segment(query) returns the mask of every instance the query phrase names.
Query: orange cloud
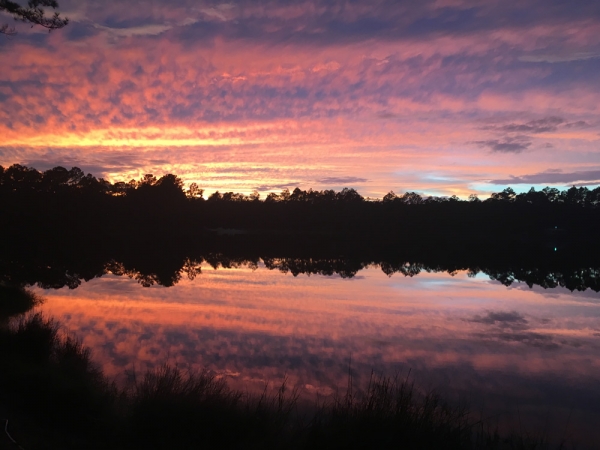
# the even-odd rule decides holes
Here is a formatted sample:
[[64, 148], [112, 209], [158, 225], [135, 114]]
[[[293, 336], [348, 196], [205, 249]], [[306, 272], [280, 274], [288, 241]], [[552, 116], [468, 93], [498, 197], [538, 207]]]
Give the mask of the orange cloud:
[[[598, 90], [592, 68], [599, 40], [595, 21], [585, 15], [566, 21], [546, 20], [521, 29], [493, 22], [512, 8], [493, 2], [480, 9], [480, 20], [490, 20], [490, 26], [463, 33], [448, 30], [409, 34], [411, 21], [439, 19], [445, 10], [440, 4], [411, 8], [391, 4], [384, 16], [375, 6], [343, 8], [319, 6], [313, 4], [222, 6], [179, 3], [175, 8], [157, 2], [146, 18], [132, 15], [129, 6], [109, 3], [101, 8], [91, 3], [64, 6], [73, 13], [75, 39], [66, 29], [40, 38], [41, 46], [26, 39], [1, 44], [0, 55], [11, 64], [0, 75], [0, 164], [79, 165], [112, 180], [176, 171], [188, 182], [199, 182], [208, 190], [234, 190], [249, 193], [252, 189], [292, 185], [324, 189], [318, 182], [333, 173], [339, 178], [367, 180], [357, 187], [363, 195], [380, 196], [391, 190], [409, 189], [441, 196], [497, 189], [486, 181], [555, 169], [588, 170], [598, 169]], [[565, 129], [541, 135], [504, 136], [485, 128], [485, 124], [533, 120], [555, 115], [590, 125], [585, 129]], [[362, 38], [325, 20], [329, 15], [353, 26], [356, 34], [364, 27]], [[112, 164], [122, 153], [139, 154], [139, 164]], [[497, 155], [491, 146], [473, 144], [498, 141], [495, 147], [522, 151]], [[232, 21], [247, 23], [247, 36], [239, 34]], [[466, 8], [459, 2], [450, 2], [458, 17]], [[379, 29], [369, 29], [365, 17], [380, 24]], [[405, 25], [400, 28], [388, 19], [393, 16]], [[521, 145], [501, 145], [518, 137]], [[264, 175], [276, 165], [282, 170]]]

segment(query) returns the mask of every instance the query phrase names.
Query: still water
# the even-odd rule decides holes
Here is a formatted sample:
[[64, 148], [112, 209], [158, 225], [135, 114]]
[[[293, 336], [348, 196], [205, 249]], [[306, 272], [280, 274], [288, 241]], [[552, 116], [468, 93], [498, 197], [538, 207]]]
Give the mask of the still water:
[[227, 378], [230, 386], [250, 392], [261, 391], [266, 384], [277, 387], [286, 376], [289, 384], [298, 388], [302, 398], [326, 398], [339, 388], [345, 390], [350, 366], [356, 386], [365, 383], [372, 371], [389, 375], [409, 375], [421, 389], [435, 389], [452, 401], [469, 403], [471, 410], [504, 428], [526, 427], [535, 432], [587, 442], [600, 442], [600, 294], [591, 290], [572, 292], [564, 288], [546, 289], [517, 282], [507, 287], [482, 274], [468, 276], [467, 272], [447, 273], [423, 273], [409, 278], [397, 273], [389, 277], [377, 266], [368, 267], [351, 278], [302, 274], [295, 276], [259, 265], [216, 270], [206, 264], [193, 280], [184, 278], [172, 287], [155, 286], [145, 287], [129, 277], [110, 274], [86, 282], [76, 289], [35, 290], [47, 299], [42, 308], [93, 350], [93, 357], [109, 376], [124, 384], [130, 373], [140, 373], [166, 361], [184, 368], [207, 368]]

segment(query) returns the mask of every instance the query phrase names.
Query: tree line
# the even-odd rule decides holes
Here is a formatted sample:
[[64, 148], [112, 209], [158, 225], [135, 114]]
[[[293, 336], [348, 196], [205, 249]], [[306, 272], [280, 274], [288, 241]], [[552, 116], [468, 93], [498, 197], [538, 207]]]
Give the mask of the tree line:
[[[185, 199], [198, 202], [253, 202], [260, 201], [260, 194], [256, 191], [249, 195], [231, 192], [215, 192], [204, 199], [204, 190], [192, 182], [186, 190], [183, 181], [176, 175], [168, 174], [158, 178], [151, 174], [146, 174], [139, 180], [112, 183], [102, 178], [97, 178], [90, 174], [85, 174], [81, 169], [74, 167], [69, 170], [60, 166], [44, 171], [15, 164], [7, 168], [0, 166], [0, 188], [3, 194], [10, 193], [67, 194], [76, 195], [126, 197], [140, 199], [147, 197], [162, 198], [178, 201]], [[285, 189], [279, 193], [269, 193], [262, 202], [269, 203], [292, 203], [297, 202], [313, 204], [334, 202], [355, 203], [368, 201], [374, 203], [416, 205], [465, 202], [471, 203], [490, 202], [519, 203], [533, 205], [564, 204], [581, 206], [587, 208], [597, 208], [600, 204], [600, 187], [593, 189], [574, 186], [567, 190], [561, 191], [555, 188], [547, 187], [538, 191], [533, 187], [527, 192], [518, 194], [510, 187], [498, 193], [494, 193], [482, 201], [474, 193], [465, 201], [454, 195], [450, 197], [423, 196], [415, 192], [408, 192], [398, 195], [391, 191], [381, 199], [365, 198], [352, 188], [345, 188], [338, 192], [331, 190], [303, 190], [297, 187], [292, 191]]]
[[347, 253], [349, 247], [366, 251], [371, 248], [413, 248], [417, 243], [421, 252], [453, 248], [452, 253], [477, 253], [484, 247], [488, 252], [541, 251], [590, 251], [600, 245], [596, 228], [600, 218], [600, 188], [573, 187], [564, 191], [551, 188], [519, 194], [508, 188], [482, 201], [473, 194], [467, 201], [454, 197], [426, 197], [410, 191], [400, 195], [390, 192], [381, 199], [364, 198], [355, 189], [329, 190], [297, 189], [268, 194], [263, 200], [257, 191], [249, 195], [230, 192], [216, 192], [204, 198], [204, 191], [196, 183], [186, 187], [178, 176], [169, 174], [157, 178], [149, 173], [138, 180], [112, 183], [85, 173], [78, 168], [57, 167], [44, 171], [19, 165], [0, 167], [0, 197], [3, 213], [0, 217], [0, 231], [13, 243], [32, 246], [31, 252], [57, 241], [67, 246], [77, 242], [87, 246], [98, 243], [141, 249], [158, 245], [183, 246], [214, 241], [216, 235], [237, 234], [236, 241], [268, 243], [275, 242], [282, 248], [292, 239], [319, 244], [321, 249], [336, 244]]

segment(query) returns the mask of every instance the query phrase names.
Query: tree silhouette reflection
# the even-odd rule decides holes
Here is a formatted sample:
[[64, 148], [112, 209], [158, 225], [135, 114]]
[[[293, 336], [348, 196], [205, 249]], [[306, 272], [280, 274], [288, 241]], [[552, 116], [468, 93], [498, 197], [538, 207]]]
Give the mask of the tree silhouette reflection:
[[110, 273], [134, 279], [146, 287], [157, 285], [168, 287], [176, 285], [183, 277], [191, 280], [202, 276], [202, 266], [207, 265], [216, 270], [246, 267], [255, 271], [259, 266], [295, 276], [304, 275], [338, 276], [344, 278], [351, 278], [367, 267], [377, 266], [388, 276], [414, 277], [422, 273], [437, 273], [444, 272], [453, 275], [459, 271], [467, 271], [468, 276], [473, 277], [480, 273], [507, 286], [517, 282], [525, 282], [530, 288], [535, 285], [548, 289], [559, 287], [580, 291], [588, 289], [600, 292], [600, 267], [583, 267], [575, 261], [558, 261], [553, 263], [546, 260], [530, 260], [527, 264], [488, 260], [475, 263], [448, 262], [430, 257], [422, 263], [400, 258], [388, 259], [349, 257], [307, 257], [303, 256], [277, 257], [258, 253], [234, 254], [206, 252], [184, 257], [180, 254], [160, 252], [151, 257], [147, 255], [124, 255], [123, 259], [104, 259], [102, 255], [86, 255], [81, 264], [70, 254], [57, 255], [53, 253], [44, 255], [36, 254], [34, 258], [22, 257], [18, 262], [13, 259], [7, 261], [0, 256], [0, 282], [7, 286], [27, 286], [36, 284], [44, 289], [77, 288], [81, 283]]

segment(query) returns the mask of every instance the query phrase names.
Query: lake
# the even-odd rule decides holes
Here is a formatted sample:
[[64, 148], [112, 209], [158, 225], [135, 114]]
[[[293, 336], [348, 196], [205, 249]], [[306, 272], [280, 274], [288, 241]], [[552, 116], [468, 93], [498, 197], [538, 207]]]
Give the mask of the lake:
[[268, 269], [261, 260], [256, 264], [240, 264], [236, 267], [215, 269], [203, 262], [193, 280], [184, 275], [174, 286], [144, 286], [135, 279], [112, 273], [82, 283], [77, 289], [33, 289], [47, 299], [41, 308], [92, 349], [94, 360], [118, 383], [126, 383], [128, 378], [165, 362], [192, 369], [207, 368], [226, 378], [231, 387], [250, 392], [263, 391], [265, 384], [277, 388], [286, 376], [290, 386], [297, 386], [302, 399], [327, 399], [337, 389], [345, 391], [350, 370], [355, 386], [365, 385], [373, 369], [377, 374], [409, 376], [421, 390], [436, 389], [452, 402], [468, 403], [474, 413], [505, 429], [523, 428], [558, 439], [565, 438], [589, 445], [600, 441], [600, 295], [592, 290], [573, 291], [560, 287], [549, 289], [516, 281], [508, 287], [486, 275], [460, 271], [454, 273], [421, 271], [416, 276], [388, 275], [377, 265], [368, 265], [351, 277], [298, 274]]

